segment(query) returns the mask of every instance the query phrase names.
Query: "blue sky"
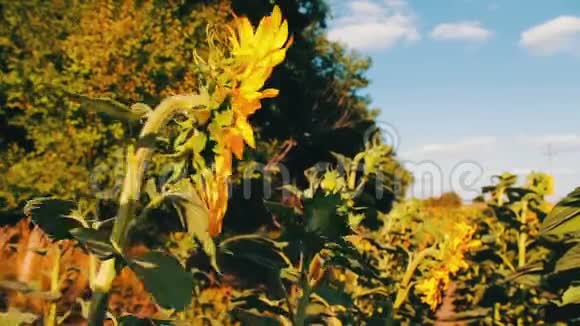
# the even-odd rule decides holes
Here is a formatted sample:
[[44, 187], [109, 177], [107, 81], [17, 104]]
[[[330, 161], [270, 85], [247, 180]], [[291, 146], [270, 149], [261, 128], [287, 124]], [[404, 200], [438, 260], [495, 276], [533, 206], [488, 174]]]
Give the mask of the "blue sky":
[[561, 197], [580, 184], [580, 0], [335, 0], [330, 2], [334, 17], [329, 28], [329, 37], [343, 43], [360, 53], [372, 57], [373, 65], [368, 74], [372, 82], [368, 90], [373, 105], [381, 109], [380, 120], [390, 134], [401, 158], [416, 175], [418, 181], [408, 195], [422, 197], [438, 194], [453, 189], [467, 199], [476, 195], [480, 187], [488, 183], [491, 176], [509, 170], [523, 177], [530, 171], [544, 171], [554, 174], [557, 192], [553, 199]]

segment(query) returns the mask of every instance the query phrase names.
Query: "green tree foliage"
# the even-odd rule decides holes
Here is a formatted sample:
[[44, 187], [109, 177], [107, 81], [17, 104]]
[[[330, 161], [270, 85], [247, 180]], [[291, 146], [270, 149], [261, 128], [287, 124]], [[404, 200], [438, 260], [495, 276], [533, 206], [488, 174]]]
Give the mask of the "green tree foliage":
[[78, 108], [93, 109], [69, 97], [67, 93], [112, 97], [123, 103], [143, 102], [154, 103], [167, 94], [189, 92], [195, 85], [195, 64], [192, 59], [194, 47], [203, 50], [207, 22], [216, 24], [225, 19], [228, 13], [227, 3], [211, 5], [186, 5], [176, 1], [163, 2], [115, 1], [104, 0], [87, 2], [71, 1], [48, 1], [2, 2], [1, 10], [0, 49], [1, 62], [0, 95], [2, 134], [0, 169], [0, 197], [7, 208], [21, 207], [24, 201], [35, 195], [51, 194], [59, 197], [90, 198], [94, 188], [104, 189], [115, 184], [115, 166], [120, 158], [118, 150], [132, 132], [130, 127], [94, 114], [81, 114]]
[[457, 207], [461, 206], [462, 202], [462, 200], [460, 196], [454, 192], [447, 192], [442, 194], [438, 197], [437, 198], [433, 197], [426, 200], [426, 204], [430, 206], [435, 206], [435, 207], [439, 206], [444, 207]]
[[[1, 7], [0, 52], [2, 73], [0, 77], [0, 152], [0, 203], [4, 206], [3, 215], [20, 210], [26, 200], [39, 195], [52, 195], [63, 198], [84, 200], [88, 209], [107, 208], [107, 201], [95, 206], [92, 193], [106, 189], [118, 189], [121, 174], [122, 148], [139, 127], [119, 122], [95, 113], [85, 114], [84, 109], [95, 110], [76, 94], [102, 97], [126, 104], [138, 102], [154, 105], [164, 96], [190, 92], [196, 88], [198, 68], [193, 53], [205, 57], [207, 33], [231, 18], [232, 11], [256, 19], [269, 13], [272, 6], [268, 1], [225, 1], [213, 2], [171, 1], [163, 2], [124, 0], [73, 1], [46, 1], [3, 2]], [[364, 75], [371, 62], [326, 39], [324, 29], [329, 10], [323, 1], [293, 1], [279, 1], [295, 41], [284, 64], [276, 70], [268, 85], [282, 90], [277, 98], [266, 101], [251, 122], [257, 131], [257, 149], [247, 153], [239, 170], [256, 162], [267, 168], [280, 162], [288, 169], [292, 182], [305, 183], [302, 171], [318, 162], [336, 162], [331, 152], [352, 156], [364, 149], [365, 135], [373, 128], [375, 112], [369, 108], [369, 99], [361, 93], [368, 82]], [[232, 208], [225, 224], [240, 230], [251, 230], [272, 220], [262, 205], [263, 191], [256, 186], [249, 199], [234, 191]], [[391, 158], [390, 177], [400, 182], [401, 193], [411, 177]], [[118, 194], [114, 191], [99, 192], [99, 198], [113, 201]], [[235, 216], [249, 209], [255, 212], [252, 218]], [[259, 173], [254, 185], [263, 185], [264, 173]], [[275, 186], [282, 181], [276, 174], [271, 181]], [[395, 198], [394, 191], [387, 198], [386, 206]]]

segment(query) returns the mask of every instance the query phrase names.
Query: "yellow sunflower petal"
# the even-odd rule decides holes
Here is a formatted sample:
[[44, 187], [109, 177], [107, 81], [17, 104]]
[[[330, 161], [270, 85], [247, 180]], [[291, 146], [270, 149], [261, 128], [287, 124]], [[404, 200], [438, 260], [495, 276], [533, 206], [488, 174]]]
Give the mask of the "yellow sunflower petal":
[[241, 116], [246, 117], [254, 113], [259, 109], [261, 108], [261, 104], [259, 99], [250, 100], [244, 99], [246, 98], [239, 97], [234, 99], [232, 106], [235, 112]]
[[273, 48], [278, 49], [282, 47], [283, 47], [287, 40], [288, 36], [288, 24], [285, 20], [282, 24], [274, 37], [273, 44]]
[[249, 123], [245, 118], [241, 118], [236, 120], [236, 127], [237, 127], [241, 135], [244, 140], [250, 147], [255, 148], [255, 141], [252, 127]]
[[273, 31], [274, 27], [272, 23], [271, 17], [264, 17], [260, 22], [256, 30], [255, 37], [255, 45], [263, 50], [268, 47], [269, 39], [273, 38]]
[[238, 29], [240, 41], [240, 46], [243, 47], [251, 46], [252, 45], [254, 41], [254, 37], [253, 28], [248, 18], [247, 17], [243, 17], [238, 20]]
[[215, 156], [216, 171], [217, 175], [223, 177], [228, 177], [231, 175], [232, 167], [232, 154], [230, 150], [226, 149], [222, 149], [219, 154]]
[[271, 66], [275, 66], [281, 63], [284, 59], [286, 55], [286, 50], [285, 48], [283, 49], [277, 50], [272, 53], [269, 57]]
[[249, 99], [254, 99], [251, 95], [255, 95], [264, 85], [271, 72], [271, 69], [262, 69], [255, 71], [250, 77], [246, 79], [241, 81], [240, 90], [243, 96], [247, 97]]
[[282, 20], [281, 10], [280, 9], [278, 5], [275, 5], [272, 11], [271, 18], [272, 24], [277, 27], [278, 26], [279, 26]]
[[260, 92], [262, 93], [261, 98], [272, 98], [278, 96], [279, 92], [279, 90], [277, 89], [269, 88], [262, 91]]

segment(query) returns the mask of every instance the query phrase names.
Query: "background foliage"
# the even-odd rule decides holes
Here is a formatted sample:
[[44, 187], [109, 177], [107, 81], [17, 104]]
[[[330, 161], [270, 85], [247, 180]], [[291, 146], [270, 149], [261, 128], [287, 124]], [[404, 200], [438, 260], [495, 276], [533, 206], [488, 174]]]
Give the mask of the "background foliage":
[[[446, 320], [498, 325], [555, 323], [577, 320], [578, 294], [578, 189], [553, 208], [544, 198], [554, 190], [550, 176], [535, 172], [520, 186], [512, 174], [499, 175], [496, 183], [484, 188], [479, 202], [465, 205], [453, 192], [421, 201], [401, 198], [412, 179], [376, 129], [376, 112], [364, 92], [370, 60], [326, 39], [325, 29], [329, 11], [325, 1], [305, 0], [277, 1], [294, 39], [283, 64], [276, 68], [266, 86], [281, 90], [278, 98], [266, 99], [251, 120], [257, 144], [236, 161], [223, 233], [212, 240], [216, 250], [212, 252], [180, 227], [178, 214], [167, 205], [155, 207], [133, 235], [126, 259], [132, 267], [145, 257], [151, 262], [167, 261], [159, 250], [178, 258], [162, 265], [168, 278], [151, 282], [147, 269], [123, 269], [114, 281], [108, 309], [123, 325], [135, 325], [147, 318], [197, 325], [260, 324], [354, 324], [429, 323]], [[44, 217], [47, 201], [36, 210], [25, 209], [26, 203], [36, 197], [50, 196], [60, 211], [70, 201], [78, 202], [61, 215], [51, 211], [53, 219], [67, 213], [95, 217], [106, 226], [115, 215], [125, 167], [125, 150], [138, 133], [142, 122], [130, 112], [91, 112], [89, 98], [128, 105], [138, 102], [154, 106], [169, 95], [197, 93], [207, 69], [195, 57], [207, 58], [211, 49], [207, 37], [237, 16], [248, 16], [254, 24], [273, 10], [270, 1], [222, 1], [55, 0], [49, 1], [0, 1], [0, 225], [0, 261], [11, 262], [0, 270], [0, 322], [40, 322], [54, 308], [62, 323], [82, 322], [87, 315], [87, 302], [91, 296], [87, 271], [96, 248], [88, 245], [89, 235], [71, 234], [72, 226], [55, 241], [51, 220]], [[181, 312], [163, 308], [163, 302], [175, 303], [159, 284], [184, 276], [182, 266], [194, 275], [190, 298]], [[165, 178], [175, 167], [162, 156], [152, 162], [147, 176]], [[144, 189], [149, 199], [154, 199], [157, 189], [149, 184]], [[100, 255], [110, 249], [107, 242], [99, 242]], [[262, 185], [271, 184], [271, 195]]]

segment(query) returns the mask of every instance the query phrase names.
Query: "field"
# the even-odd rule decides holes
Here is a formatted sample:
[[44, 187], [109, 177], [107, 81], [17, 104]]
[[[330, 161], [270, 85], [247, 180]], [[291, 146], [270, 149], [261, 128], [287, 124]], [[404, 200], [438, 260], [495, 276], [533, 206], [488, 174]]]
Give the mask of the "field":
[[0, 325], [500, 325], [566, 325], [580, 322], [580, 188], [554, 204], [545, 199], [554, 193], [554, 179], [549, 173], [533, 172], [521, 178], [507, 171], [497, 176], [471, 201], [451, 192], [422, 200], [405, 196], [414, 179], [387, 140], [367, 97], [360, 93], [369, 83], [365, 75], [371, 61], [326, 38], [325, 27], [328, 9], [324, 1], [285, 0], [273, 5], [268, 1], [51, 1], [0, 1], [0, 69]]

